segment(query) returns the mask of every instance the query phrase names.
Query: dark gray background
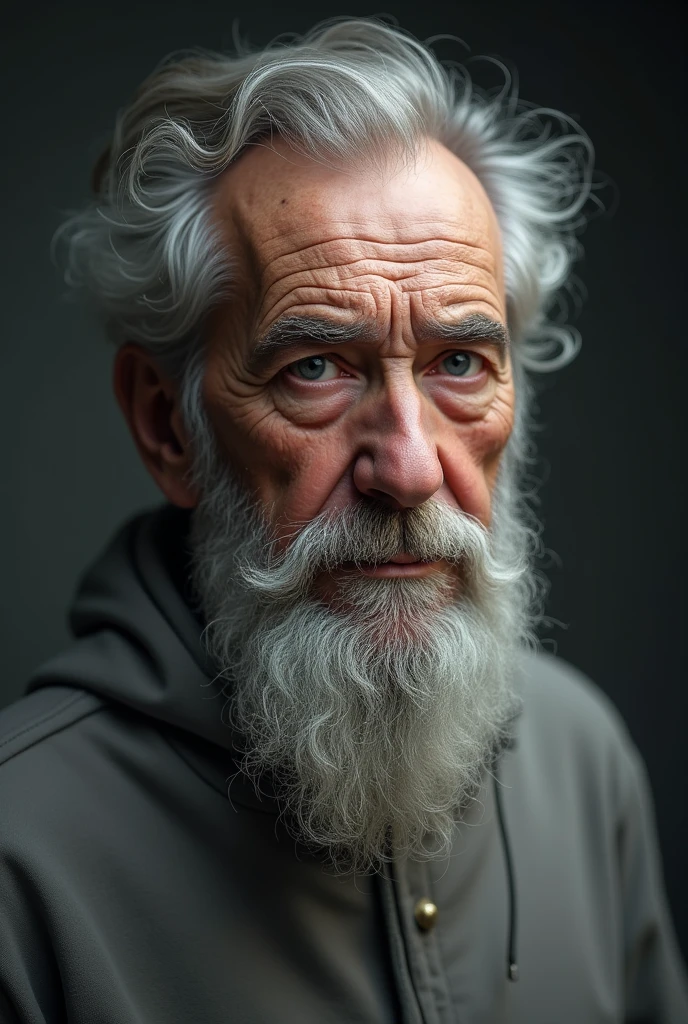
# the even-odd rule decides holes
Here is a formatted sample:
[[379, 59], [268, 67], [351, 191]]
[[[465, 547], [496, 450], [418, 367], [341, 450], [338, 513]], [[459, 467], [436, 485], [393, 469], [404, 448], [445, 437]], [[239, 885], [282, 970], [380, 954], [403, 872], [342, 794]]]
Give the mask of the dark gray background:
[[[549, 571], [553, 589], [548, 611], [566, 627], [550, 626], [542, 633], [561, 655], [585, 671], [613, 698], [645, 758], [653, 784], [668, 891], [684, 951], [688, 950], [685, 859], [687, 753], [684, 655], [686, 502], [683, 473], [686, 367], [683, 286], [682, 70], [683, 39], [674, 7], [661, 3], [544, 3], [478, 0], [448, 7], [432, 0], [419, 5], [400, 2], [386, 9], [420, 37], [448, 31], [465, 39], [473, 53], [496, 54], [517, 65], [523, 98], [576, 115], [595, 143], [598, 166], [615, 181], [621, 200], [615, 213], [594, 220], [584, 237], [586, 255], [578, 270], [590, 295], [577, 324], [584, 337], [584, 349], [572, 367], [543, 381], [540, 397], [541, 510], [547, 544], [557, 556]], [[116, 110], [163, 55], [184, 46], [228, 47], [234, 17], [253, 43], [264, 43], [280, 31], [302, 31], [324, 16], [378, 14], [375, 7], [221, 3], [208, 0], [155, 6], [120, 0], [100, 5], [71, 3], [18, 5], [3, 26], [2, 75], [4, 160], [1, 387], [3, 501], [0, 507], [3, 565], [0, 705], [18, 697], [32, 669], [67, 642], [65, 612], [78, 574], [125, 516], [159, 498], [141, 466], [110, 392], [111, 352], [84, 313], [62, 300], [63, 287], [49, 257], [49, 241], [62, 213], [87, 196], [90, 167], [108, 133]]]

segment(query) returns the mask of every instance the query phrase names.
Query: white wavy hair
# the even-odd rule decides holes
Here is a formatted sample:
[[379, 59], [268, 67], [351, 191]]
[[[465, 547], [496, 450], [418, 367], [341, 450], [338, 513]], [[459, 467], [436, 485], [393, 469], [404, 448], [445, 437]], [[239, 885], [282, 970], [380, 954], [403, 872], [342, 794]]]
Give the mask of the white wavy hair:
[[90, 294], [105, 321], [107, 335], [118, 344], [136, 341], [156, 357], [162, 370], [180, 382], [184, 415], [191, 435], [207, 442], [207, 425], [201, 403], [204, 321], [213, 308], [232, 297], [233, 257], [222, 244], [210, 214], [210, 191], [215, 180], [250, 144], [279, 134], [299, 152], [321, 161], [356, 162], [363, 158], [380, 162], [392, 147], [413, 154], [423, 136], [439, 140], [469, 166], [481, 182], [495, 210], [502, 232], [508, 325], [512, 339], [517, 386], [526, 387], [522, 369], [551, 370], [570, 362], [579, 347], [579, 332], [561, 322], [567, 311], [562, 292], [576, 292], [570, 269], [581, 248], [576, 236], [586, 221], [584, 208], [592, 193], [593, 148], [588, 137], [568, 115], [519, 101], [516, 84], [505, 67], [505, 85], [497, 94], [477, 89], [464, 65], [443, 66], [430, 49], [400, 29], [375, 19], [336, 19], [316, 26], [308, 33], [251, 53], [239, 46], [237, 57], [199, 50], [169, 56], [139, 88], [130, 105], [118, 114], [111, 143], [94, 169], [95, 199], [84, 209], [68, 216], [53, 240], [64, 256], [66, 282]]

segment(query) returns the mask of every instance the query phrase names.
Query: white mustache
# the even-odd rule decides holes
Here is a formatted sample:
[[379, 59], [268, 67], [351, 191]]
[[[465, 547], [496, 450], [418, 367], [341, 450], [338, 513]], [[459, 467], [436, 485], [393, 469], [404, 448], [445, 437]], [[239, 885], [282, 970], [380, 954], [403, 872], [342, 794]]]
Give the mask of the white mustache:
[[278, 601], [290, 600], [305, 595], [318, 575], [346, 565], [358, 567], [384, 563], [401, 554], [412, 555], [416, 560], [430, 562], [442, 560], [451, 565], [463, 565], [468, 577], [483, 576], [483, 582], [501, 583], [504, 579], [492, 558], [489, 533], [479, 521], [461, 510], [432, 499], [415, 508], [395, 511], [377, 503], [366, 501], [345, 508], [322, 513], [306, 525], [284, 551], [275, 554], [274, 546], [269, 544], [264, 548], [262, 565], [253, 560], [238, 563], [239, 577], [246, 586], [266, 599]]

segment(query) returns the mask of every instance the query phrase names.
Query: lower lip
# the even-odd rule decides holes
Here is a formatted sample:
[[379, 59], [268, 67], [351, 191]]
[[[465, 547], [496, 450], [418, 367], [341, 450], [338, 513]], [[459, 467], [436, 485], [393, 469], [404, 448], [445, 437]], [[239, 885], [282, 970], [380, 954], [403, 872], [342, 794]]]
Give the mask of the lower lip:
[[397, 577], [414, 578], [422, 578], [430, 575], [440, 569], [440, 562], [424, 562], [401, 563], [389, 562], [372, 566], [358, 566], [359, 571], [364, 575], [375, 578], [393, 578]]

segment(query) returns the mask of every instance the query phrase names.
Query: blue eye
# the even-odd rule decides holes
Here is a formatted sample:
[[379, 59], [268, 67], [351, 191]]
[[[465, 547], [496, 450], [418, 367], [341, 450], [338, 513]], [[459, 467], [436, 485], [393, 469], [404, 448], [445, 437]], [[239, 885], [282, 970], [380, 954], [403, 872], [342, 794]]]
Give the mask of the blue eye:
[[292, 364], [291, 368], [296, 375], [308, 380], [316, 380], [322, 377], [326, 369], [327, 361], [325, 358], [318, 356], [311, 356]]
[[288, 369], [293, 374], [303, 380], [316, 381], [332, 380], [337, 378], [340, 374], [340, 369], [334, 362], [326, 357], [318, 355], [314, 355], [299, 360], [289, 365]]
[[440, 365], [443, 370], [451, 375], [458, 376], [464, 376], [468, 375], [473, 361], [477, 364], [473, 370], [473, 375], [481, 370], [482, 358], [474, 353], [461, 351], [457, 351], [452, 353], [443, 360]]

